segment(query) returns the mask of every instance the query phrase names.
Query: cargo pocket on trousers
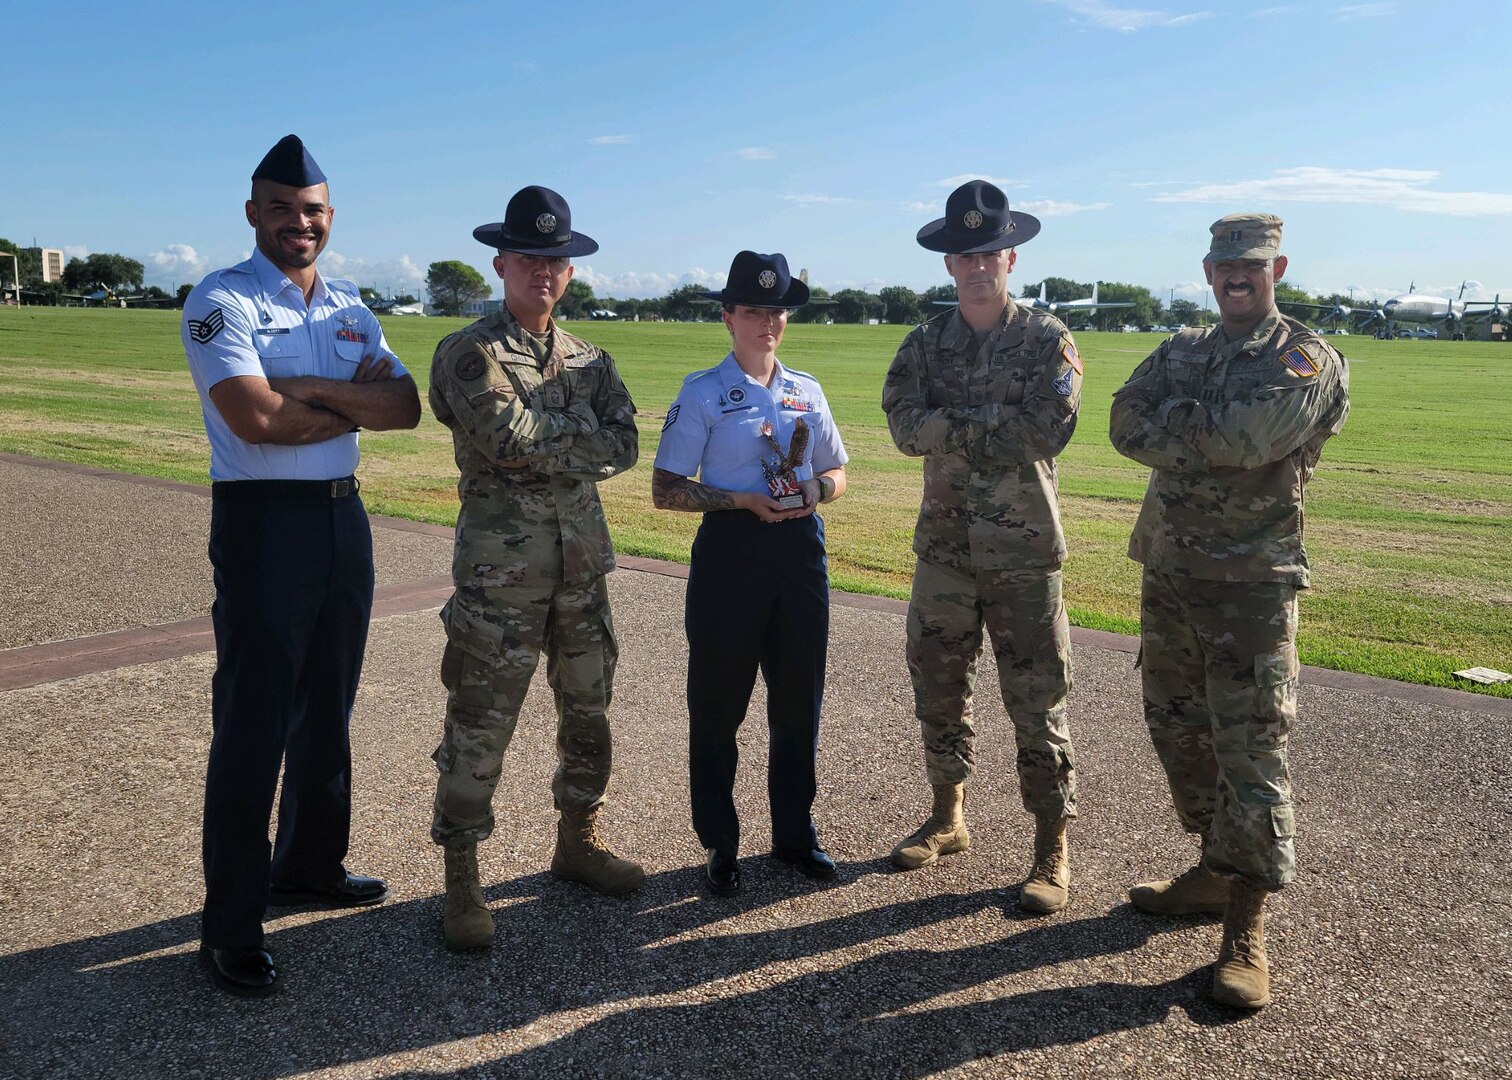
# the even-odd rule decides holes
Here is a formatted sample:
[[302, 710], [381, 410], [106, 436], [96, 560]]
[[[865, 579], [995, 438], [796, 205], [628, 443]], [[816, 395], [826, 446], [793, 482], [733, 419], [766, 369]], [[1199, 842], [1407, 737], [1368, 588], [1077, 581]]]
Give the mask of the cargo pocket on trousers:
[[1254, 750], [1284, 750], [1296, 712], [1296, 695], [1299, 667], [1294, 644], [1289, 643], [1278, 650], [1256, 655], [1254, 660], [1255, 694], [1255, 711], [1250, 727], [1250, 745]]
[[1273, 805], [1270, 809], [1271, 824], [1274, 836], [1278, 839], [1293, 839], [1295, 829], [1294, 822], [1294, 812], [1291, 803]]
[[442, 683], [450, 690], [455, 691], [460, 682], [465, 655], [473, 657], [494, 668], [501, 662], [501, 649], [504, 627], [488, 619], [480, 602], [459, 592], [453, 595], [439, 613], [446, 629], [447, 645], [443, 654], [441, 673]]
[[612, 689], [619, 653], [619, 643], [614, 627], [611, 613], [606, 605], [603, 615], [603, 632], [604, 636], [603, 659], [605, 698], [606, 709], [612, 697]]

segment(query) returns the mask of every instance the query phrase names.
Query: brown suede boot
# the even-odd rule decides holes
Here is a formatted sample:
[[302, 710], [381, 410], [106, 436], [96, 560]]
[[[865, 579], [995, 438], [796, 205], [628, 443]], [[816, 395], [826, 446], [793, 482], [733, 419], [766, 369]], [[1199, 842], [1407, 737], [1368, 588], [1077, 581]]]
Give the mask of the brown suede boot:
[[1267, 892], [1241, 881], [1233, 881], [1225, 914], [1222, 943], [1214, 970], [1212, 998], [1219, 1003], [1238, 1008], [1257, 1009], [1270, 1003], [1271, 996], [1263, 934], [1264, 928], [1263, 909]]
[[443, 911], [443, 926], [446, 945], [451, 950], [472, 950], [492, 947], [494, 937], [494, 925], [492, 916], [483, 899], [479, 877], [476, 843], [470, 839], [450, 841], [444, 848], [446, 892]]
[[559, 878], [580, 883], [607, 895], [618, 897], [629, 895], [644, 884], [646, 875], [638, 864], [619, 857], [601, 840], [596, 831], [597, 808], [589, 811], [563, 810], [558, 825], [558, 839], [550, 870]]
[[1034, 849], [1034, 864], [1021, 892], [1020, 907], [1024, 910], [1036, 913], [1050, 913], [1061, 910], [1067, 905], [1070, 877], [1067, 832], [1069, 818], [1037, 816]]
[[[1196, 864], [1177, 878], [1139, 883], [1129, 890], [1129, 899], [1135, 907], [1147, 913], [1172, 916], [1206, 914], [1222, 916], [1225, 912], [1230, 893], [1230, 881], [1206, 869], [1202, 855]], [[1207, 843], [1204, 837], [1203, 848], [1204, 855]]]
[[931, 865], [941, 856], [968, 850], [970, 846], [970, 836], [963, 816], [964, 784], [933, 784], [933, 808], [931, 814], [915, 832], [900, 842], [891, 852], [891, 862], [898, 869], [909, 870]]

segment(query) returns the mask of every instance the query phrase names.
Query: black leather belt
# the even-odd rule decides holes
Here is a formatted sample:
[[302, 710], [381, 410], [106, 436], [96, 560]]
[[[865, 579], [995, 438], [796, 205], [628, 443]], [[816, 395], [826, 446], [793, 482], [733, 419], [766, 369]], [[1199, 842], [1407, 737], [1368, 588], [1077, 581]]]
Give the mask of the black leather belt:
[[355, 476], [332, 480], [264, 480], [216, 481], [212, 483], [213, 498], [237, 501], [272, 502], [307, 502], [340, 499], [356, 495], [361, 487]]

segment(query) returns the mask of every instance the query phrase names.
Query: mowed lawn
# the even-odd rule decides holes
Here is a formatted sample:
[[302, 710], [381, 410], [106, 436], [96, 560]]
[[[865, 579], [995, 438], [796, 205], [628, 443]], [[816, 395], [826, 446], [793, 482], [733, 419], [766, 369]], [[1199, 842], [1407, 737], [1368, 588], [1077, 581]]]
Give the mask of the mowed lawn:
[[[1353, 412], [1344, 434], [1329, 443], [1307, 501], [1307, 537], [1316, 586], [1304, 594], [1301, 645], [1304, 662], [1423, 683], [1471, 688], [1451, 672], [1473, 665], [1512, 668], [1512, 344], [1335, 338], [1351, 360]], [[208, 455], [195, 394], [178, 343], [178, 312], [0, 308], [0, 450], [196, 482], [207, 479]], [[842, 589], [906, 597], [913, 560], [910, 544], [921, 484], [921, 464], [894, 451], [879, 404], [884, 371], [907, 328], [792, 325], [781, 353], [785, 362], [821, 378], [851, 454], [849, 492], [826, 513], [833, 580]], [[1078, 341], [1087, 366], [1080, 428], [1061, 460], [1061, 491], [1070, 551], [1065, 588], [1074, 623], [1131, 633], [1137, 631], [1138, 567], [1124, 555], [1147, 472], [1114, 453], [1106, 437], [1109, 396], [1159, 339], [1157, 335], [1083, 334]], [[642, 413], [641, 465], [603, 486], [604, 501], [621, 552], [685, 561], [697, 519], [651, 509], [650, 474], [662, 419], [686, 372], [718, 362], [728, 341], [719, 324], [616, 324], [570, 323], [572, 330], [611, 351]], [[455, 473], [449, 433], [427, 414], [417, 432], [363, 435], [363, 492], [371, 510], [444, 524], [455, 521]], [[423, 392], [435, 342], [466, 320], [395, 318], [384, 321], [391, 345], [411, 365]], [[1512, 684], [1486, 691], [1512, 697]]]

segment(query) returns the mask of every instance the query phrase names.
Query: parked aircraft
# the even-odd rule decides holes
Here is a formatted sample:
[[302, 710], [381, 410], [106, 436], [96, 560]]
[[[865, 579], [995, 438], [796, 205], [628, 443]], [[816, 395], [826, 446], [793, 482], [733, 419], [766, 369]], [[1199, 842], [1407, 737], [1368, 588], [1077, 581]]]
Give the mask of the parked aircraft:
[[1049, 310], [1056, 313], [1067, 311], [1073, 313], [1089, 313], [1101, 310], [1131, 308], [1136, 305], [1132, 302], [1100, 302], [1098, 297], [1099, 283], [1095, 283], [1091, 297], [1070, 301], [1054, 302], [1049, 305]]

